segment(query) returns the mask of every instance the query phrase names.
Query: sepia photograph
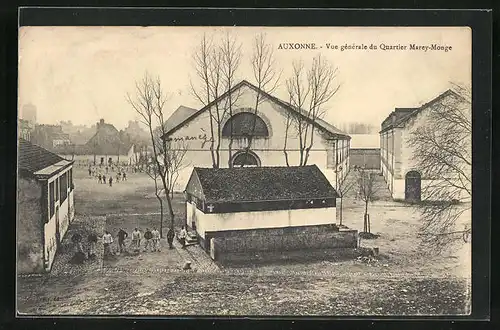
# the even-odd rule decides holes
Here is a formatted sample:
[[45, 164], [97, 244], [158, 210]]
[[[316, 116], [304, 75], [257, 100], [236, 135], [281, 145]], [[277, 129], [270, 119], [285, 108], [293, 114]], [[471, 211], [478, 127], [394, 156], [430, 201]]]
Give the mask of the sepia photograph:
[[105, 316], [109, 315], [202, 316], [470, 316], [472, 308], [472, 207], [472, 29], [465, 26], [448, 27], [166, 26], [20, 26], [19, 31], [16, 281], [16, 310], [19, 316]]

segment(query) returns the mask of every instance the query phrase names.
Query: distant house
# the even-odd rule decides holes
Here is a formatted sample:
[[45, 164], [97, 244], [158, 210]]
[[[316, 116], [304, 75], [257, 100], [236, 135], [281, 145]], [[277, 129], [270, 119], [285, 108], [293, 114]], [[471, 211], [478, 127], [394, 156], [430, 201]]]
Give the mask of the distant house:
[[24, 119], [18, 119], [18, 137], [26, 140], [29, 141], [31, 140], [31, 133], [32, 133], [34, 129], [34, 125], [29, 121]]
[[72, 169], [73, 162], [65, 160], [57, 155], [27, 141], [19, 138], [18, 175], [18, 189], [17, 204], [18, 208], [17, 231], [17, 265], [18, 273], [35, 273], [50, 271], [57, 248], [74, 217], [74, 207], [73, 196], [74, 190]]
[[129, 140], [127, 136], [119, 131], [111, 124], [105, 123], [103, 118], [96, 125], [96, 133], [83, 145], [68, 145], [54, 150], [65, 159], [74, 160], [76, 164], [86, 166], [90, 165], [107, 166], [121, 164], [131, 165], [135, 163], [136, 159], [134, 151], [134, 144]]
[[[336, 204], [337, 192], [316, 165], [300, 167], [246, 167], [224, 168], [194, 168], [185, 190], [187, 225], [198, 235], [201, 246], [214, 257], [218, 246], [226, 252], [233, 252], [239, 249], [248, 252], [254, 251], [285, 250], [334, 247], [340, 244], [333, 235], [338, 235], [335, 225], [336, 221]], [[236, 245], [222, 247], [222, 242], [226, 243], [236, 239]], [[356, 245], [351, 241], [346, 244]]]
[[450, 89], [419, 107], [411, 108], [397, 108], [381, 123], [380, 138], [380, 143], [381, 147], [380, 152], [382, 173], [393, 198], [402, 200], [417, 201], [424, 199], [433, 198], [430, 196], [423, 196], [424, 187], [432, 181], [440, 180], [441, 178], [432, 177], [431, 173], [423, 173], [424, 169], [418, 168], [414, 159], [412, 149], [408, 140], [414, 130], [423, 125], [428, 121], [428, 114], [441, 105], [445, 105], [450, 102], [459, 102], [463, 104], [466, 112], [465, 116], [470, 116], [471, 107], [455, 92]]
[[40, 146], [44, 148], [52, 151], [56, 148], [62, 146], [70, 145], [71, 143], [69, 136], [69, 134], [63, 132], [61, 125], [50, 125], [43, 124], [39, 125], [36, 125], [31, 135], [31, 142]]

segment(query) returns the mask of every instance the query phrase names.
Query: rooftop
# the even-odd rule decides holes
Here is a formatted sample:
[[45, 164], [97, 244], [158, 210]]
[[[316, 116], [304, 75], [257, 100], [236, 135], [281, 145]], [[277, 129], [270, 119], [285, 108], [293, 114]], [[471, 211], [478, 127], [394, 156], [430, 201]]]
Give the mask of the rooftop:
[[[61, 166], [65, 166], [71, 163], [68, 162], [61, 157], [37, 145], [31, 143], [23, 139], [19, 139], [18, 160], [18, 166], [20, 170], [23, 170], [33, 174], [49, 167], [57, 165], [51, 173], [57, 170]], [[50, 174], [46, 170], [43, 174]]]
[[[320, 198], [337, 198], [337, 193], [324, 175], [315, 164], [310, 166], [276, 167], [246, 167], [224, 168], [194, 168], [192, 175], [197, 175], [205, 198], [207, 202], [243, 202], [264, 201], [297, 200]], [[193, 187], [188, 183], [187, 192], [192, 191]]]

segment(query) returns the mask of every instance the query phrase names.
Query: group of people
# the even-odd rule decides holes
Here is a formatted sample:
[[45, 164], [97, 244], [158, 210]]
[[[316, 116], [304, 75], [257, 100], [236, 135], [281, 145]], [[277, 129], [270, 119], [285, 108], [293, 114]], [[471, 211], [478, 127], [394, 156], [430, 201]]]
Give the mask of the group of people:
[[[143, 233], [139, 228], [134, 228], [130, 236], [131, 242], [126, 242], [130, 235], [123, 228], [119, 228], [115, 236], [113, 236], [107, 229], [102, 236], [102, 242], [104, 250], [104, 257], [112, 256], [116, 254], [128, 253], [129, 249], [136, 253], [149, 251], [154, 252], [161, 252], [161, 235], [155, 226], [151, 231], [148, 227]], [[82, 263], [87, 259], [91, 260], [96, 258], [96, 251], [99, 238], [93, 231], [87, 237], [88, 246], [86, 252], [83, 247], [81, 234], [77, 233], [73, 234], [72, 239], [75, 246], [75, 263]], [[175, 233], [173, 229], [169, 228], [166, 238], [170, 249], [173, 249], [173, 241], [175, 237]], [[183, 225], [179, 233], [179, 239], [183, 248], [185, 248], [187, 232]], [[117, 238], [117, 246], [113, 248], [115, 241], [113, 237]]]
[[[89, 167], [88, 172], [90, 177], [96, 177], [98, 181], [99, 184], [109, 184], [109, 186], [112, 186], [113, 182], [113, 176], [110, 172], [108, 175], [109, 168], [107, 167], [105, 168], [106, 172], [97, 171], [91, 167]], [[116, 174], [116, 182], [122, 181], [126, 181], [127, 179], [126, 171], [123, 168], [118, 170]]]

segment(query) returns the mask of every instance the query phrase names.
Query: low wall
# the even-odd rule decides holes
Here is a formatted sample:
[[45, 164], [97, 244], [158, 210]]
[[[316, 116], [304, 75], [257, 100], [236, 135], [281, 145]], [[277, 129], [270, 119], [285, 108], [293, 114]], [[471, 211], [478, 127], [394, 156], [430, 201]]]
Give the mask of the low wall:
[[350, 149], [350, 167], [357, 166], [365, 167], [369, 169], [380, 169], [381, 162], [380, 153], [380, 149]]
[[[312, 226], [280, 228], [248, 230], [211, 233], [207, 233], [205, 243], [206, 248], [212, 248], [211, 254], [215, 260], [223, 259], [225, 254], [238, 253], [251, 253], [258, 252], [308, 250], [340, 248], [356, 248], [358, 240], [358, 232], [355, 230], [338, 231], [334, 226], [328, 225]], [[213, 240], [212, 246], [210, 247], [210, 240]]]

